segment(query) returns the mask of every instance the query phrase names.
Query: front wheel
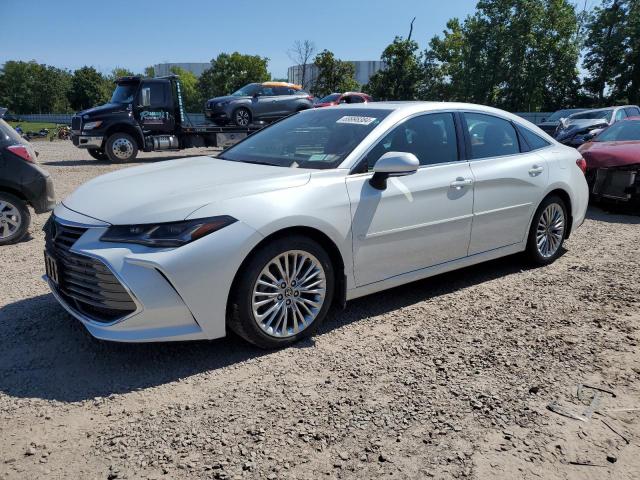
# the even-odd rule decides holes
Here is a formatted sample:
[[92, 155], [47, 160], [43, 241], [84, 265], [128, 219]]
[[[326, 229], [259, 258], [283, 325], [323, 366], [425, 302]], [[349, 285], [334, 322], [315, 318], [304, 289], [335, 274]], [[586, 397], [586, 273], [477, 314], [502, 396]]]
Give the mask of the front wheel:
[[555, 261], [559, 256], [561, 252], [561, 247], [567, 234], [568, 220], [567, 208], [564, 201], [560, 197], [553, 195], [545, 199], [538, 208], [535, 214], [530, 228], [527, 246], [527, 252], [528, 256], [533, 263], [539, 265], [546, 265]]
[[251, 112], [245, 108], [238, 108], [233, 115], [233, 121], [236, 125], [241, 127], [245, 127], [249, 126], [252, 120]]
[[335, 282], [334, 271], [330, 257], [322, 247], [312, 239], [302, 236], [294, 236], [272, 241], [253, 254], [239, 275], [231, 302], [228, 323], [231, 329], [246, 340], [259, 347], [267, 349], [288, 346], [303, 338], [313, 334], [325, 318], [332, 302]]
[[88, 153], [95, 159], [100, 161], [104, 161], [108, 160], [108, 157], [103, 149], [87, 149]]
[[11, 194], [0, 192], [0, 245], [5, 245], [15, 243], [21, 240], [27, 234], [31, 219], [29, 210], [25, 202]]
[[113, 133], [107, 140], [105, 147], [105, 152], [111, 162], [116, 163], [126, 163], [135, 159], [137, 155], [138, 151], [137, 143], [133, 137], [126, 133]]

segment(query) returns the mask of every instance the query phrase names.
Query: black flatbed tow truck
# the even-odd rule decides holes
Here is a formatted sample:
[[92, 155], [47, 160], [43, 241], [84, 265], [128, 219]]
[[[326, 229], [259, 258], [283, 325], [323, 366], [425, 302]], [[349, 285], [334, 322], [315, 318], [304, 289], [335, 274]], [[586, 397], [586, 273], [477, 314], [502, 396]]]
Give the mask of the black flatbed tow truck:
[[133, 162], [139, 151], [177, 151], [189, 148], [206, 147], [226, 147], [263, 128], [266, 124], [252, 124], [246, 127], [230, 126], [218, 126], [214, 124], [193, 124], [184, 110], [180, 81], [177, 74], [165, 77], [150, 78], [134, 77], [123, 77], [116, 80], [116, 87], [109, 103], [82, 111], [73, 116], [71, 130], [73, 143], [76, 147], [86, 149], [91, 156], [99, 160], [109, 160], [115, 163]]

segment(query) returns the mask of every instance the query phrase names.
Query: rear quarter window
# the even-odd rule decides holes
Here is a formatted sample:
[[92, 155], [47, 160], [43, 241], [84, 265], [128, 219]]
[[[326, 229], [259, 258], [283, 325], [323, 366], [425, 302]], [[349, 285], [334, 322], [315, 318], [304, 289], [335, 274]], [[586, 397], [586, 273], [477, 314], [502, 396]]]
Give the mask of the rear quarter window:
[[546, 140], [528, 129], [518, 125], [518, 128], [520, 133], [529, 147], [531, 151], [542, 149], [552, 144]]

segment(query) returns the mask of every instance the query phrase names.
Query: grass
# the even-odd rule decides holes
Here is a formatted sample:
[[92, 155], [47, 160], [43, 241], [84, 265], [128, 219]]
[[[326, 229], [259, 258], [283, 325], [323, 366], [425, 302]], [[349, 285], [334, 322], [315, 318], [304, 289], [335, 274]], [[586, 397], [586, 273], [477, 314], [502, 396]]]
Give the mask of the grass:
[[60, 124], [45, 122], [21, 122], [7, 121], [8, 124], [15, 128], [18, 124], [25, 133], [29, 131], [37, 132], [43, 128], [49, 129], [51, 134]]

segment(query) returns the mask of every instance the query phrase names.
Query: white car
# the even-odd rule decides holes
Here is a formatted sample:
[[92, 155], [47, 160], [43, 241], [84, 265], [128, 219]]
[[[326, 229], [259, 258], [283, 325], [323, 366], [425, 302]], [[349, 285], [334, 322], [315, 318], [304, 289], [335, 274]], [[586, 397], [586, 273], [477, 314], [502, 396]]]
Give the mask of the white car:
[[261, 348], [281, 347], [313, 333], [320, 325], [332, 303], [343, 305], [346, 301], [437, 274], [523, 251], [537, 264], [547, 264], [558, 258], [564, 240], [584, 221], [589, 195], [583, 172], [584, 162], [576, 150], [562, 145], [522, 118], [488, 107], [468, 104], [415, 102], [338, 106], [301, 112], [261, 130], [214, 158], [204, 156], [163, 162], [113, 172], [89, 181], [58, 205], [46, 227], [46, 278], [58, 301], [98, 339], [131, 342], [209, 339], [224, 337], [229, 328]]

